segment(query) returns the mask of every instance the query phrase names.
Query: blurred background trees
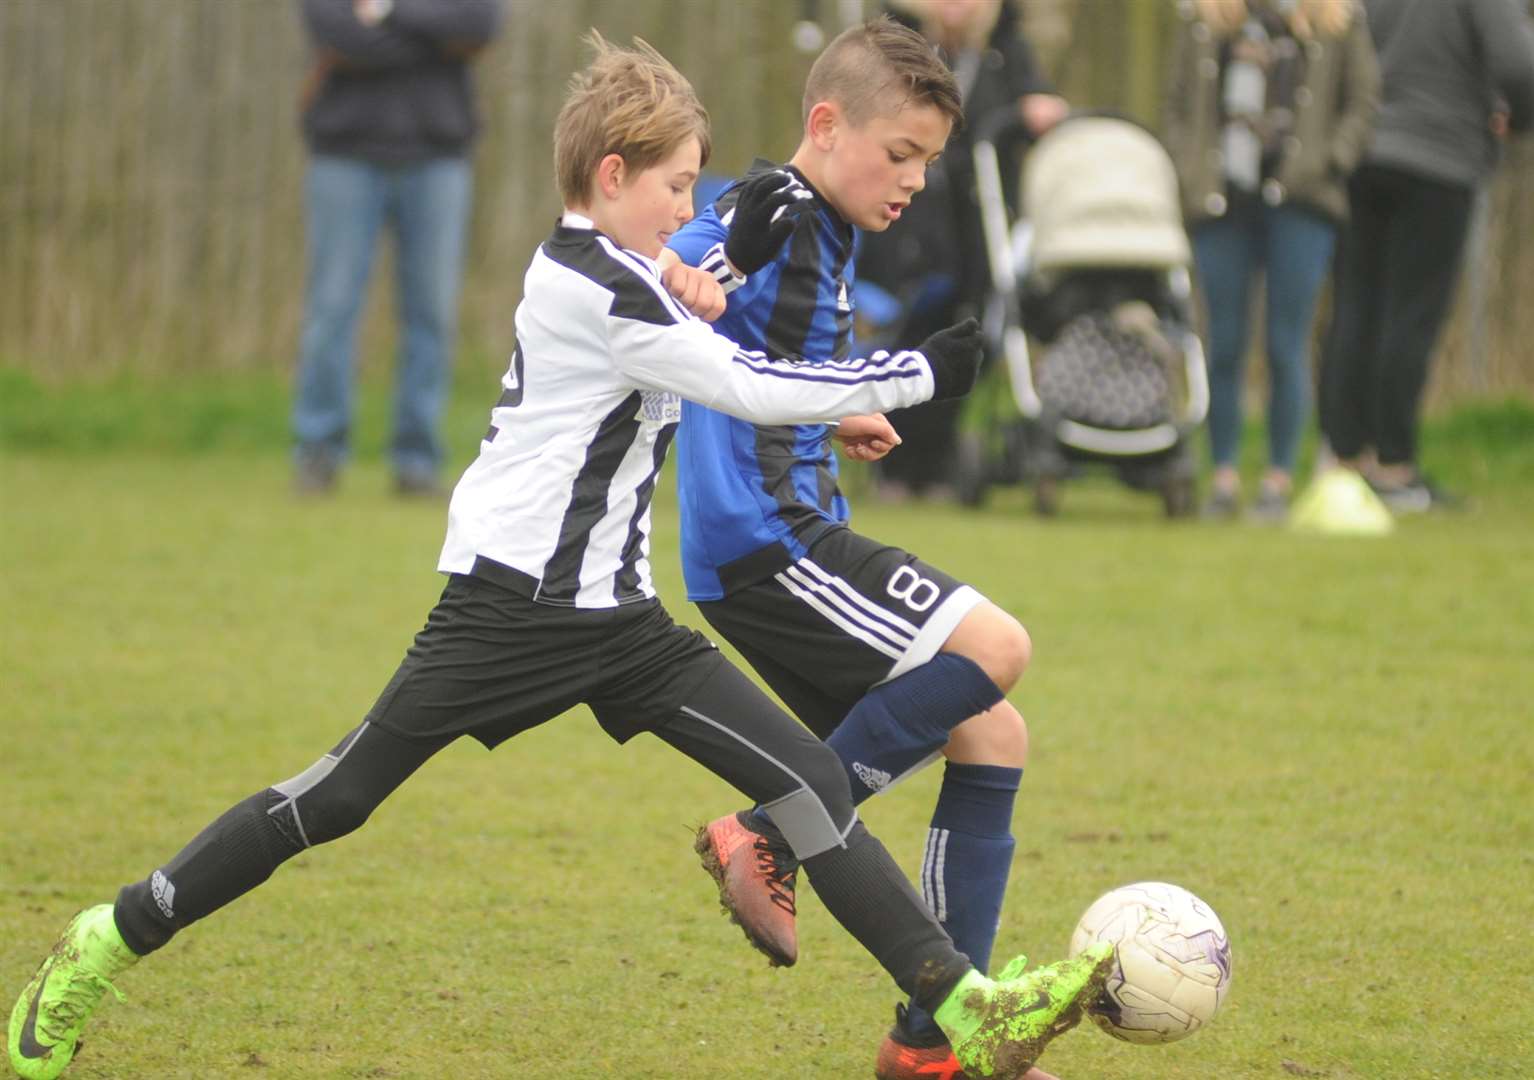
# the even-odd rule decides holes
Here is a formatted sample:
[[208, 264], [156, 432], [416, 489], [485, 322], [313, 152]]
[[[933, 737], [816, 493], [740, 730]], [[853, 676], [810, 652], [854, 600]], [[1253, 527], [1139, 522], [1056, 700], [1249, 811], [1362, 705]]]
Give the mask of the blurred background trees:
[[[288, 373], [293, 365], [303, 272], [302, 183], [304, 160], [295, 102], [309, 62], [295, 4], [273, 0], [3, 0], [0, 4], [0, 364], [45, 379], [215, 371]], [[527, 260], [559, 211], [552, 183], [550, 132], [567, 76], [584, 60], [579, 37], [590, 26], [619, 41], [639, 34], [662, 49], [696, 84], [714, 119], [715, 171], [736, 173], [757, 153], [786, 157], [798, 139], [800, 86], [814, 53], [795, 47], [795, 26], [808, 16], [828, 35], [878, 5], [871, 0], [507, 0], [509, 24], [478, 66], [485, 133], [476, 158], [477, 193], [462, 325], [463, 372], [500, 371], [512, 339], [512, 318]], [[1534, 391], [1534, 306], [1518, 302], [1534, 293], [1534, 146], [1515, 143], [1489, 197], [1484, 242], [1467, 276], [1434, 382], [1439, 399]], [[1167, 45], [1175, 16], [1171, 0], [1023, 0], [1029, 33], [1064, 92], [1076, 105], [1117, 109], [1156, 127]], [[387, 363], [387, 306], [373, 297], [361, 354], [372, 364]]]

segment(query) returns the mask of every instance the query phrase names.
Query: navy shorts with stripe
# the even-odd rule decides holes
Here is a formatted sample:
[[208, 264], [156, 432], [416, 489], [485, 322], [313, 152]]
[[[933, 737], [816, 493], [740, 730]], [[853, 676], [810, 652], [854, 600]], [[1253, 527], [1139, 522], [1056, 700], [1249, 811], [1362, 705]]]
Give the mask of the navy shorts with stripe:
[[722, 600], [699, 602], [697, 606], [711, 626], [737, 649], [793, 712], [821, 738], [827, 737], [856, 702], [873, 687], [925, 663], [933, 657], [966, 614], [985, 599], [980, 593], [900, 548], [884, 545], [844, 528], [833, 528], [814, 541], [806, 555], [768, 578], [734, 590]]

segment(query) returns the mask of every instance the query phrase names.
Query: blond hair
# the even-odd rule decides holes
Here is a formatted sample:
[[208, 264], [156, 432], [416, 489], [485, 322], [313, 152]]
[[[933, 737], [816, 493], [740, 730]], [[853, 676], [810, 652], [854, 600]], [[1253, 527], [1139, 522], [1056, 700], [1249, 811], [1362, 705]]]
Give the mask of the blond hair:
[[[1341, 37], [1346, 33], [1354, 15], [1354, 0], [1294, 0], [1283, 15], [1294, 36], [1306, 39]], [[1220, 36], [1234, 34], [1247, 19], [1249, 12], [1247, 0], [1194, 0], [1198, 16]]]
[[711, 149], [709, 117], [688, 80], [654, 48], [636, 36], [631, 49], [613, 45], [593, 29], [584, 40], [596, 52], [588, 67], [572, 76], [554, 130], [554, 158], [557, 187], [566, 205], [585, 205], [597, 166], [608, 154], [619, 154], [629, 170], [642, 171], [664, 160], [691, 137], [700, 143], [702, 164], [707, 162]]
[[812, 108], [820, 102], [836, 102], [853, 125], [862, 125], [876, 115], [892, 115], [907, 104], [934, 105], [956, 127], [962, 122], [962, 103], [958, 85], [929, 42], [920, 34], [884, 15], [846, 30], [830, 43], [814, 63], [807, 78], [803, 100], [803, 114], [806, 121]]

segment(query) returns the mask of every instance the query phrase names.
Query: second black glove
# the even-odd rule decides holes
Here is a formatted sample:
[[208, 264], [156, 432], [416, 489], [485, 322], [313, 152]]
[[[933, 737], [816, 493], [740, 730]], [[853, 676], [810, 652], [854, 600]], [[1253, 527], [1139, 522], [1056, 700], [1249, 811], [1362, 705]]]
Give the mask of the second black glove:
[[934, 400], [966, 396], [974, 386], [984, 355], [984, 340], [977, 319], [970, 318], [936, 333], [920, 345], [917, 350], [926, 357], [934, 377]]
[[814, 197], [809, 189], [786, 170], [776, 169], [758, 175], [745, 183], [730, 216], [729, 231], [724, 242], [724, 252], [731, 265], [742, 275], [750, 275], [772, 261], [797, 224], [798, 216]]

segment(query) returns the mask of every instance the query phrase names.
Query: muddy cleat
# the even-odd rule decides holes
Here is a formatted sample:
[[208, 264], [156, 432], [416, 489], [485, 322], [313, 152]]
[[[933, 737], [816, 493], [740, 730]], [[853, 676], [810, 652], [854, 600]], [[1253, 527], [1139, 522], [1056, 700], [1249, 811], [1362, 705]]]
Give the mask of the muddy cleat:
[[91, 907], [76, 915], [19, 998], [10, 1017], [8, 1043], [10, 1063], [22, 1080], [52, 1080], [63, 1072], [79, 1048], [81, 1031], [108, 989], [121, 1000], [123, 995], [108, 981], [139, 959], [124, 943], [115, 924], [112, 904]]
[[878, 1052], [875, 1073], [877, 1080], [965, 1080], [965, 1075], [942, 1031], [928, 1037], [919, 1036], [912, 1032], [907, 1021], [907, 1011], [905, 1005], [897, 1005], [895, 1024], [884, 1040]]
[[1114, 945], [1102, 941], [1068, 960], [1025, 972], [1026, 961], [1021, 956], [1005, 966], [994, 981], [972, 970], [963, 978], [935, 1013], [936, 1021], [949, 1038], [956, 1058], [970, 1080], [981, 1077], [1015, 1080], [1026, 1075], [1051, 1040], [1078, 1024], [1085, 1006], [1099, 995], [1114, 960]]
[[797, 960], [794, 889], [797, 866], [792, 854], [746, 824], [746, 811], [715, 820], [698, 831], [694, 845], [702, 864], [718, 885], [721, 907], [744, 931], [752, 945], [767, 956], [772, 966], [792, 966]]

